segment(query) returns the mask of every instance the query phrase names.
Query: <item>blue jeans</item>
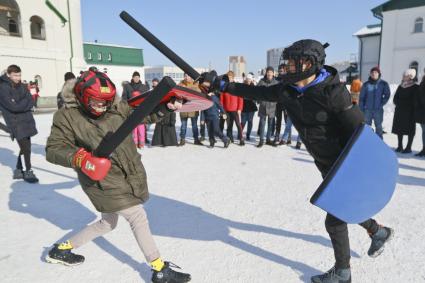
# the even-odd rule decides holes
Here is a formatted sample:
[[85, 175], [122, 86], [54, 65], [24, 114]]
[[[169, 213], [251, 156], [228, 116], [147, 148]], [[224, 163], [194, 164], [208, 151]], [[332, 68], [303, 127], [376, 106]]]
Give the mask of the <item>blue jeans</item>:
[[367, 108], [364, 112], [365, 119], [366, 125], [367, 123], [370, 127], [372, 125], [372, 121], [373, 119], [376, 130], [376, 133], [382, 140], [383, 136], [383, 130], [382, 126], [383, 120], [383, 109], [375, 110], [367, 110]]
[[262, 116], [260, 116], [259, 127], [259, 133], [260, 141], [263, 141], [264, 139], [264, 135], [266, 120], [267, 118], [267, 125], [266, 140], [269, 141], [271, 137], [273, 129], [274, 123], [273, 124], [274, 117]]
[[[196, 116], [191, 118], [192, 128], [193, 137], [196, 141], [199, 137], [198, 132], [198, 128], [197, 123], [198, 117]], [[181, 119], [180, 138], [183, 139], [185, 139], [186, 135], [188, 119], [190, 118], [181, 118]]]
[[219, 124], [219, 120], [217, 117], [216, 119], [206, 120], [205, 122], [207, 125], [208, 130], [208, 134], [210, 142], [215, 140], [215, 136], [217, 136], [224, 142], [226, 142], [228, 138], [223, 133], [220, 129]]
[[[292, 125], [293, 125], [291, 120], [288, 115], [286, 122], [284, 132], [282, 136], [282, 140], [286, 141], [291, 140], [292, 130]], [[301, 139], [299, 134], [298, 133], [297, 142], [301, 142]]]
[[425, 150], [425, 122], [424, 124], [420, 124], [422, 129], [422, 144], [423, 148], [421, 149]]
[[250, 138], [251, 133], [253, 125], [253, 120], [255, 112], [242, 112], [241, 115], [241, 120], [242, 128], [243, 130], [245, 126], [248, 122], [247, 129], [246, 135], [247, 139]]

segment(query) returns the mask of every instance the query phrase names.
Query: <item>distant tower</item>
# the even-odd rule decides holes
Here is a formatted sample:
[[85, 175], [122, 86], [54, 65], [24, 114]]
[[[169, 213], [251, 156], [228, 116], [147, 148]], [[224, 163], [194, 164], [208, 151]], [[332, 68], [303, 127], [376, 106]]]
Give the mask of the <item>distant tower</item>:
[[229, 70], [234, 72], [235, 76], [235, 77], [239, 77], [241, 78], [243, 73], [246, 73], [246, 62], [243, 56], [229, 56]]

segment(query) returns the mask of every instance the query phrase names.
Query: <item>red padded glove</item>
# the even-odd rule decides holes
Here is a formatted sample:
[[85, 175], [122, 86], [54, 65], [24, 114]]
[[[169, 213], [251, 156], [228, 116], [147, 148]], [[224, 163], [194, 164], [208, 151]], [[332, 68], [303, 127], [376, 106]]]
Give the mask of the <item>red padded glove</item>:
[[104, 179], [107, 175], [111, 167], [111, 161], [106, 158], [101, 158], [93, 156], [92, 153], [88, 152], [84, 148], [80, 148], [75, 154], [72, 161], [73, 168], [79, 168], [86, 175], [91, 179], [95, 181], [100, 181]]

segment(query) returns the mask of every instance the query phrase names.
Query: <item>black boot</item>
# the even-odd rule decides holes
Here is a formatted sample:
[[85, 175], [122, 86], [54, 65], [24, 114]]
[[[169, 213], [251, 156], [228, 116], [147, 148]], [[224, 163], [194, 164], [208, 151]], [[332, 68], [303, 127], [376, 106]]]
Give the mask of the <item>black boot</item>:
[[311, 277], [311, 282], [314, 283], [351, 283], [351, 273], [350, 268], [340, 269], [342, 268], [336, 268], [334, 267], [330, 269], [330, 270], [323, 274]]
[[214, 148], [215, 142], [215, 140], [210, 140], [210, 146], [208, 147], [213, 148]]
[[23, 177], [24, 181], [25, 181], [29, 183], [35, 183], [39, 182], [39, 180], [35, 175], [32, 170], [28, 170], [23, 172]]
[[72, 249], [71, 247], [67, 248], [61, 248], [65, 245], [70, 243], [64, 242], [66, 243], [60, 244], [55, 244], [53, 248], [51, 249], [46, 257], [46, 261], [50, 263], [58, 263], [63, 264], [67, 266], [72, 266], [77, 265], [83, 263], [85, 259], [84, 256], [72, 253], [71, 251]]
[[394, 235], [394, 231], [392, 228], [384, 227], [380, 226], [377, 232], [370, 236], [372, 240], [371, 245], [368, 251], [368, 255], [373, 258], [378, 256], [382, 253], [384, 249], [384, 245], [392, 239]]
[[184, 146], [185, 144], [185, 139], [180, 139], [179, 147], [180, 146]]
[[203, 144], [199, 139], [195, 139], [194, 144], [197, 145], [203, 145]]
[[245, 142], [242, 138], [242, 141], [241, 139], [239, 145], [241, 146], [245, 146]]
[[224, 147], [224, 148], [228, 148], [230, 144], [231, 140], [229, 139], [225, 139], [224, 141], [223, 139]]
[[398, 146], [395, 150], [395, 152], [402, 152], [403, 150], [404, 149], [400, 146]]
[[261, 148], [264, 144], [264, 141], [262, 140], [260, 140], [259, 145], [258, 143], [257, 148]]
[[301, 142], [297, 142], [295, 148], [296, 149], [301, 149]]
[[181, 268], [176, 265], [166, 261], [164, 263], [164, 267], [159, 271], [157, 271], [153, 270], [152, 279], [151, 279], [153, 283], [180, 283], [189, 282], [191, 279], [191, 275], [186, 273], [178, 272], [172, 269], [171, 268], [171, 267], [181, 269]]
[[421, 151], [414, 155], [420, 157], [421, 157], [425, 156], [425, 149], [421, 149], [423, 150]]
[[13, 179], [23, 179], [23, 173], [22, 169], [15, 169], [13, 173]]
[[411, 153], [412, 152], [411, 148], [407, 147], [401, 152], [404, 154]]

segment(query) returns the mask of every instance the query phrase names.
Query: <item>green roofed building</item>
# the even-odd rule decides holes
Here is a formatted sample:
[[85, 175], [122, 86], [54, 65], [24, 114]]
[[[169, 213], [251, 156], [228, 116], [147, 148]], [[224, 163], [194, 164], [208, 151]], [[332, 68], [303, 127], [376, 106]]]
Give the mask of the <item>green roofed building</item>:
[[110, 44], [105, 44], [94, 42], [85, 42], [83, 45], [84, 58], [88, 67], [93, 66], [97, 67], [101, 71], [107, 73], [116, 86], [119, 94], [121, 94], [123, 82], [129, 82], [134, 71], [139, 71], [142, 81], [145, 81], [144, 70], [144, 66], [143, 49], [133, 47]]

